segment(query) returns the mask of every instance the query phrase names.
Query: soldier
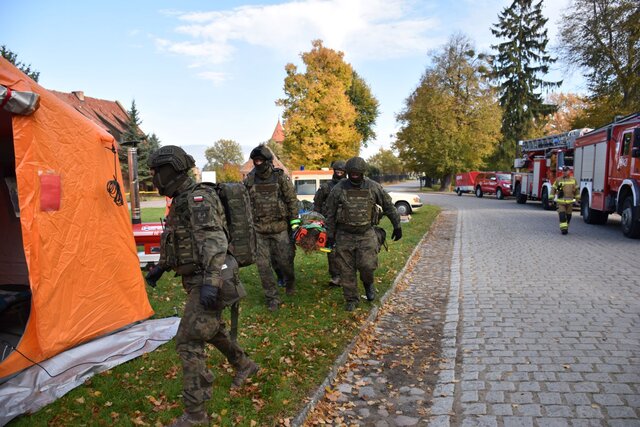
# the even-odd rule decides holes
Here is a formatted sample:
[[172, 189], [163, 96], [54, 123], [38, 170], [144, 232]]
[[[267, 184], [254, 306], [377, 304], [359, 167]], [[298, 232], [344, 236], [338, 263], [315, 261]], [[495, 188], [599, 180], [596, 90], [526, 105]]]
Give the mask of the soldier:
[[[313, 210], [322, 214], [326, 219], [326, 200], [334, 186], [341, 180], [345, 178], [346, 170], [345, 168], [346, 164], [343, 160], [337, 160], [332, 165], [333, 171], [333, 175], [331, 180], [322, 184], [314, 196], [314, 205]], [[336, 260], [336, 253], [333, 251], [327, 253], [328, 262], [328, 266], [330, 277], [329, 286], [340, 286], [340, 278]]]
[[224, 354], [236, 371], [231, 388], [240, 387], [248, 377], [258, 372], [259, 368], [234, 341], [230, 339], [221, 320], [221, 302], [219, 298], [219, 291], [222, 284], [222, 270], [226, 267], [225, 258], [231, 256], [227, 254], [228, 241], [226, 220], [220, 199], [212, 187], [196, 183], [186, 174], [194, 165], [194, 159], [178, 146], [164, 146], [152, 153], [147, 162], [153, 176], [153, 182], [161, 195], [173, 198], [166, 222], [166, 228], [162, 235], [160, 261], [146, 276], [147, 283], [154, 288], [164, 272], [170, 270], [182, 276], [182, 284], [188, 295], [184, 313], [176, 335], [176, 348], [183, 365], [183, 397], [185, 412], [171, 426], [208, 425], [209, 420], [205, 406], [211, 395], [214, 375], [207, 367], [205, 343], [209, 342]]
[[378, 258], [379, 244], [373, 226], [377, 221], [378, 209], [377, 205], [382, 206], [383, 212], [390, 220], [394, 228], [391, 238], [396, 241], [402, 237], [399, 215], [389, 196], [380, 184], [365, 177], [366, 162], [361, 157], [353, 157], [346, 162], [346, 170], [348, 178], [335, 185], [327, 200], [327, 228], [328, 244], [335, 250], [343, 293], [346, 302], [345, 311], [353, 311], [359, 304], [356, 273], [358, 270], [365, 289], [368, 302], [375, 300], [374, 273], [378, 266]]
[[298, 216], [298, 203], [294, 187], [289, 178], [282, 169], [274, 168], [272, 152], [262, 144], [252, 150], [249, 157], [253, 160], [254, 168], [245, 178], [244, 183], [249, 192], [253, 211], [253, 216], [256, 234], [257, 252], [257, 267], [265, 294], [267, 306], [270, 311], [278, 310], [280, 301], [272, 267], [273, 260], [283, 276], [287, 295], [293, 295], [295, 291], [294, 256], [294, 246], [290, 237], [290, 231], [297, 228], [301, 222]]
[[555, 195], [555, 199], [559, 216], [560, 226], [560, 230], [563, 235], [568, 234], [568, 230], [572, 215], [573, 204], [580, 199], [579, 189], [574, 177], [570, 176], [570, 167], [564, 165], [562, 176], [555, 181], [551, 191], [551, 198]]

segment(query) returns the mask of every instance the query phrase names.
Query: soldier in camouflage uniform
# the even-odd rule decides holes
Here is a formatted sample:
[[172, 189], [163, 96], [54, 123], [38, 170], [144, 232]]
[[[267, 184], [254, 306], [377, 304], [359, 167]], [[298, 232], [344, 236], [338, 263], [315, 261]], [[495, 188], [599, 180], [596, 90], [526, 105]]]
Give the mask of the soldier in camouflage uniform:
[[[313, 210], [322, 214], [326, 219], [326, 201], [332, 189], [338, 182], [346, 177], [346, 161], [338, 160], [332, 164], [333, 171], [333, 175], [331, 180], [322, 184], [315, 194], [313, 203], [314, 203]], [[330, 276], [329, 286], [340, 286], [340, 277], [336, 260], [336, 253], [332, 251], [327, 253], [329, 274]]]
[[209, 425], [205, 404], [211, 397], [214, 375], [207, 367], [205, 343], [211, 343], [224, 354], [236, 371], [232, 387], [238, 387], [250, 376], [260, 369], [234, 341], [230, 339], [221, 320], [221, 302], [219, 298], [219, 291], [222, 284], [222, 270], [226, 268], [225, 259], [228, 247], [227, 226], [223, 207], [215, 189], [205, 184], [197, 184], [186, 174], [194, 165], [194, 159], [177, 146], [165, 146], [152, 153], [147, 161], [153, 176], [153, 182], [161, 195], [173, 198], [161, 241], [161, 257], [159, 263], [146, 276], [148, 284], [154, 287], [164, 272], [170, 270], [182, 276], [182, 284], [188, 294], [184, 314], [181, 320], [176, 337], [176, 348], [183, 365], [183, 397], [185, 412], [171, 425], [176, 426]]
[[382, 207], [384, 213], [390, 220], [394, 228], [391, 238], [396, 241], [402, 237], [399, 215], [388, 194], [381, 185], [365, 177], [366, 163], [361, 157], [353, 157], [346, 162], [346, 169], [348, 178], [335, 185], [326, 202], [328, 244], [335, 251], [343, 293], [346, 302], [345, 311], [354, 311], [359, 303], [359, 295], [357, 287], [357, 274], [358, 270], [365, 289], [368, 302], [375, 300], [374, 273], [378, 266], [378, 257], [379, 245], [377, 235], [373, 227], [377, 221], [378, 205]]
[[252, 206], [257, 245], [257, 266], [269, 310], [276, 311], [279, 307], [280, 301], [271, 262], [275, 262], [283, 277], [287, 294], [292, 296], [295, 292], [294, 256], [294, 246], [290, 237], [291, 231], [299, 226], [300, 222], [298, 215], [298, 203], [294, 187], [289, 178], [282, 169], [272, 167], [273, 154], [265, 145], [259, 145], [249, 154], [254, 164], [254, 168], [245, 178], [244, 183], [249, 192]]

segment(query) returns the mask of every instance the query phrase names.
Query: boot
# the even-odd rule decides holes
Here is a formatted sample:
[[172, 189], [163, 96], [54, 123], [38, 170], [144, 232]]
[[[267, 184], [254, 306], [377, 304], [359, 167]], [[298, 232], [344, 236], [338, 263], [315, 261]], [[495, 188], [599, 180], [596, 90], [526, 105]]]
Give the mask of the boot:
[[247, 379], [252, 376], [258, 372], [260, 368], [258, 364], [257, 364], [252, 360], [247, 358], [248, 360], [244, 367], [238, 368], [235, 375], [231, 386], [231, 390], [237, 389], [242, 386]]
[[332, 277], [328, 284], [329, 287], [339, 287], [340, 285], [340, 277], [338, 276], [334, 276], [336, 277]]
[[185, 412], [175, 420], [169, 427], [178, 427], [201, 426], [205, 426], [209, 425], [209, 418], [206, 411], [194, 412]]
[[365, 291], [367, 300], [371, 302], [372, 301], [375, 299], [376, 295], [375, 289], [373, 284], [364, 284]]
[[274, 312], [278, 310], [280, 305], [280, 302], [277, 300], [272, 300], [267, 303], [267, 307], [269, 311]]
[[358, 301], [348, 301], [345, 305], [345, 311], [350, 312], [354, 311], [358, 306]]
[[562, 229], [561, 231], [562, 235], [567, 235], [568, 233], [568, 229]]

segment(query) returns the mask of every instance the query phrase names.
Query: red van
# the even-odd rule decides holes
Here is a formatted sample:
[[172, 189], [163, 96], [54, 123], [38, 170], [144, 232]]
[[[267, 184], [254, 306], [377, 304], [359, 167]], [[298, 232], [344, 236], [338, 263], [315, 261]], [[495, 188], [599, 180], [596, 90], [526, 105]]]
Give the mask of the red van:
[[495, 194], [497, 199], [502, 199], [511, 195], [511, 173], [505, 172], [482, 172], [476, 177], [475, 192], [476, 197], [483, 197], [484, 194]]

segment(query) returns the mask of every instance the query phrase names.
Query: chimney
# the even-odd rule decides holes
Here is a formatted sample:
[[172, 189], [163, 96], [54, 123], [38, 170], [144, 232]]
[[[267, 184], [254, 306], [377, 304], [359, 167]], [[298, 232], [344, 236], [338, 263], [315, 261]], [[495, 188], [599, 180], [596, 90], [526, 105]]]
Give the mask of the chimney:
[[85, 98], [84, 96], [84, 92], [82, 91], [74, 91], [72, 92], [80, 101], [84, 102]]

